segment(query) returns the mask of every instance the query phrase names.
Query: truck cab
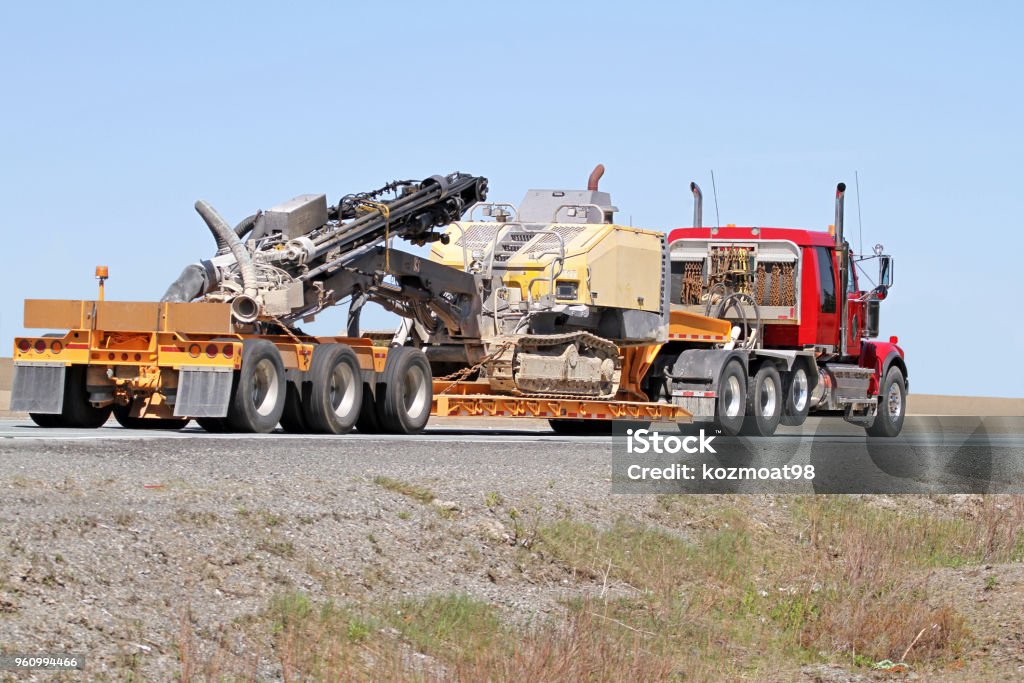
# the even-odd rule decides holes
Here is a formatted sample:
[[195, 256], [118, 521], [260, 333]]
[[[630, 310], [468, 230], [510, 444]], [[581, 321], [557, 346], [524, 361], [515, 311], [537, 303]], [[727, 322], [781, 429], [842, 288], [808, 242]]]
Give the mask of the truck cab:
[[[879, 309], [892, 283], [893, 261], [878, 244], [871, 255], [854, 256], [842, 235], [844, 185], [837, 187], [836, 222], [827, 231], [751, 226], [704, 227], [701, 223], [699, 187], [691, 183], [695, 198], [694, 226], [675, 229], [669, 233], [672, 308], [726, 319], [733, 323], [738, 345], [747, 351], [748, 376], [753, 376], [764, 362], [777, 367], [782, 391], [793, 402], [793, 373], [806, 374], [810, 410], [837, 413], [882, 435], [895, 435], [902, 425], [908, 381], [904, 354], [895, 337], [879, 342]], [[782, 424], [799, 424], [806, 415], [790, 406], [791, 416], [783, 415]], [[875, 283], [867, 273], [872, 261], [879, 270]]]

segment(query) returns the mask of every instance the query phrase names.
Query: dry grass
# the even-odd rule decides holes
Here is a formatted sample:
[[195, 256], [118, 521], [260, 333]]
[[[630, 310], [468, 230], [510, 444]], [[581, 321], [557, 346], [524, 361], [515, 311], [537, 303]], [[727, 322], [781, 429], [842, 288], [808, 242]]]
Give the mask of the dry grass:
[[425, 487], [415, 484], [398, 480], [383, 476], [377, 476], [373, 478], [373, 483], [385, 489], [413, 499], [421, 503], [427, 504], [435, 500], [436, 496], [433, 492]]
[[531, 561], [562, 572], [581, 590], [555, 615], [526, 626], [510, 624], [494, 606], [462, 594], [429, 595], [393, 603], [317, 604], [299, 592], [276, 597], [263, 615], [248, 625], [249, 656], [239, 662], [225, 640], [212, 657], [198, 657], [187, 633], [182, 638], [181, 680], [255, 680], [259, 661], [288, 680], [443, 680], [447, 681], [618, 680], [734, 680], [793, 674], [806, 662], [832, 662], [856, 669], [886, 659], [907, 661], [923, 672], [959, 666], [973, 639], [947, 597], [930, 587], [934, 569], [1024, 560], [1024, 499], [989, 497], [968, 512], [944, 510], [941, 506], [888, 510], [869, 499], [819, 496], [787, 499], [772, 516], [760, 516], [747, 502], [719, 499], [697, 511], [693, 499], [658, 500], [651, 515], [657, 526], [626, 518], [604, 528], [567, 518], [538, 527], [535, 543], [515, 551]]

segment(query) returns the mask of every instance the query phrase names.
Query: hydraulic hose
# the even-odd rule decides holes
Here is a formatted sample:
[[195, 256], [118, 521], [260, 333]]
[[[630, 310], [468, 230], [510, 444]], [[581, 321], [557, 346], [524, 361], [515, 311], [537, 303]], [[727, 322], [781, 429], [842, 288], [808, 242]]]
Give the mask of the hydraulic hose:
[[235, 226], [234, 231], [238, 238], [242, 240], [251, 232], [255, 226], [257, 219], [263, 214], [259, 212], [247, 217]]
[[208, 284], [206, 269], [200, 264], [191, 264], [185, 268], [176, 280], [170, 285], [161, 299], [161, 302], [189, 302], [201, 295], [207, 290]]
[[204, 220], [217, 242], [219, 248], [226, 246], [234, 256], [238, 264], [241, 278], [244, 295], [255, 299], [258, 291], [256, 285], [256, 271], [250, 253], [245, 247], [236, 233], [208, 202], [199, 199], [195, 204], [195, 209]]

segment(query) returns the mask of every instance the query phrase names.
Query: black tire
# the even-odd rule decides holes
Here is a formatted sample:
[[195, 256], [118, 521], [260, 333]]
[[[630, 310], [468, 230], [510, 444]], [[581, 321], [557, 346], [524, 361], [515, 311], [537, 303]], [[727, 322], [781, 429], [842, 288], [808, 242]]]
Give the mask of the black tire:
[[45, 428], [58, 428], [64, 426], [63, 423], [62, 414], [29, 413], [29, 417], [37, 426]]
[[781, 419], [783, 404], [783, 398], [780, 374], [774, 364], [766, 361], [748, 382], [746, 405], [746, 414], [741, 433], [752, 436], [772, 436], [778, 427]]
[[234, 374], [231, 398], [226, 421], [232, 431], [250, 433], [268, 433], [274, 430], [279, 422], [285, 406], [286, 386], [283, 364], [276, 346], [268, 340], [258, 339], [244, 340], [241, 369]]
[[551, 428], [556, 434], [565, 435], [578, 435], [605, 436], [614, 434], [617, 422], [622, 434], [628, 429], [638, 430], [647, 429], [651, 426], [651, 422], [647, 421], [597, 419], [566, 419], [548, 419]]
[[87, 367], [80, 365], [72, 365], [66, 369], [64, 390], [63, 409], [60, 415], [61, 421], [61, 426], [75, 428], [97, 428], [106, 423], [112, 412], [112, 404], [103, 407], [97, 408], [90, 403], [86, 377]]
[[309, 433], [309, 428], [306, 422], [302, 401], [301, 388], [304, 378], [294, 382], [291, 378], [287, 379], [285, 405], [279, 424], [285, 432], [296, 434]]
[[716, 394], [715, 407], [715, 422], [721, 430], [724, 436], [733, 436], [739, 434], [743, 426], [746, 406], [747, 378], [745, 370], [739, 361], [731, 360], [726, 365], [722, 372]]
[[217, 418], [206, 417], [202, 418], [195, 418], [195, 420], [207, 433], [225, 433], [231, 430], [225, 418]]
[[578, 436], [589, 435], [596, 436], [612, 434], [612, 420], [568, 419], [549, 419], [548, 421], [551, 428], [556, 434]]
[[801, 363], [795, 363], [791, 372], [786, 373], [783, 383], [783, 391], [784, 397], [781, 424], [788, 426], [799, 426], [804, 423], [809, 413], [811, 386], [806, 366]]
[[423, 352], [411, 347], [394, 347], [389, 350], [386, 363], [380, 379], [376, 398], [377, 418], [384, 431], [399, 434], [416, 434], [423, 431], [430, 416], [432, 404], [432, 378], [429, 362]]
[[130, 416], [131, 406], [114, 405], [112, 413], [115, 419], [121, 426], [127, 429], [158, 430], [179, 430], [185, 427], [189, 422], [189, 418], [182, 417], [162, 418], [143, 418]]
[[[377, 434], [382, 433], [383, 429], [377, 414], [376, 396], [370, 390], [368, 385], [364, 384], [360, 413], [356, 422], [356, 428], [359, 433], [366, 434]], [[378, 394], [382, 394], [384, 390], [382, 385], [378, 383], [377, 388]]]
[[[305, 422], [312, 432], [327, 434], [346, 434], [354, 427], [361, 412], [363, 384], [361, 369], [357, 355], [349, 346], [342, 344], [321, 344], [314, 349], [311, 363], [303, 388], [302, 404]], [[429, 365], [426, 375], [429, 382]]]
[[903, 373], [899, 367], [892, 365], [886, 373], [878, 394], [878, 401], [877, 414], [872, 425], [866, 428], [868, 435], [875, 437], [886, 437], [890, 438], [898, 436], [902, 429], [906, 412], [906, 383]]

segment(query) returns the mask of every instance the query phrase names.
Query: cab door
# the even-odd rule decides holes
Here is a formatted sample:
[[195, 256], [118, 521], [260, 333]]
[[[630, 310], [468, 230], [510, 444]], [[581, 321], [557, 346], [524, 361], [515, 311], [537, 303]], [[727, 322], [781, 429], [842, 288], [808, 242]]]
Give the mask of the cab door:
[[812, 251], [816, 264], [818, 288], [818, 306], [816, 344], [830, 346], [838, 352], [839, 338], [837, 286], [836, 268], [834, 258], [834, 249], [830, 247], [816, 246]]

